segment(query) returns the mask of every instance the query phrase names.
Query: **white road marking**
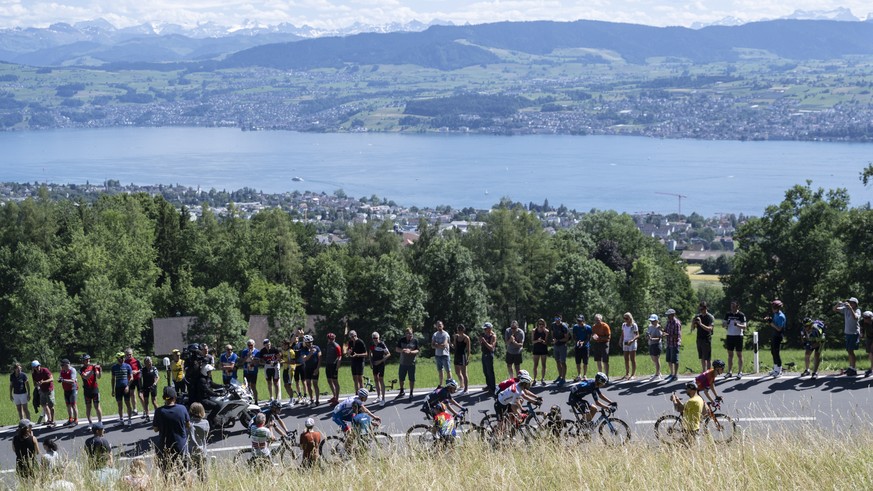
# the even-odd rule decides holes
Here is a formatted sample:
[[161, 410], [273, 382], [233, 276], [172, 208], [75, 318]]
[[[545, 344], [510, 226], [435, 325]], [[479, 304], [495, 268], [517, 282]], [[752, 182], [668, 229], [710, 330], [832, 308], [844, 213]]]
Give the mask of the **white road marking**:
[[[742, 418], [735, 418], [735, 422], [771, 422], [794, 421], [816, 421], [817, 417], [744, 417]], [[654, 424], [657, 420], [641, 420], [634, 423], [636, 425], [649, 425]]]

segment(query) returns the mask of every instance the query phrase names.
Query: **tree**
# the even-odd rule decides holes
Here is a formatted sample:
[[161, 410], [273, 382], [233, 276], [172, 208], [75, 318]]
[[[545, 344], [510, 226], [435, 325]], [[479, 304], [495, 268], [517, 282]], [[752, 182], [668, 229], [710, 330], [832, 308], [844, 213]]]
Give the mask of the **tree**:
[[4, 299], [8, 306], [8, 318], [4, 323], [0, 335], [4, 341], [3, 352], [11, 358], [23, 360], [33, 358], [45, 360], [57, 360], [62, 354], [66, 354], [74, 339], [73, 321], [76, 310], [73, 300], [68, 296], [63, 283], [34, 275], [24, 277], [20, 288]]
[[106, 275], [99, 275], [87, 280], [81, 294], [77, 299], [79, 327], [77, 331], [77, 341], [80, 347], [104, 360], [112, 359], [112, 353], [128, 347], [140, 347], [143, 343], [143, 337], [149, 326], [149, 322], [153, 315], [149, 299], [141, 296], [129, 288], [119, 288], [111, 282]]
[[228, 283], [224, 282], [206, 291], [202, 299], [192, 313], [197, 319], [190, 327], [186, 337], [189, 342], [207, 342], [214, 346], [222, 346], [226, 344], [241, 345], [244, 339], [248, 326], [240, 310], [240, 304], [239, 295], [236, 289]]
[[624, 275], [613, 271], [601, 262], [575, 254], [561, 258], [549, 278], [543, 309], [549, 313], [562, 312], [566, 320], [580, 313], [591, 319], [595, 313], [602, 313], [608, 320], [619, 314], [620, 302], [620, 286], [624, 279]]
[[424, 286], [427, 296], [425, 307], [431, 320], [442, 320], [450, 329], [461, 322], [472, 330], [476, 329], [484, 319], [487, 313], [487, 299], [483, 272], [474, 265], [473, 254], [456, 239], [435, 238], [428, 246], [423, 253], [420, 261], [421, 267], [419, 271], [424, 280]]

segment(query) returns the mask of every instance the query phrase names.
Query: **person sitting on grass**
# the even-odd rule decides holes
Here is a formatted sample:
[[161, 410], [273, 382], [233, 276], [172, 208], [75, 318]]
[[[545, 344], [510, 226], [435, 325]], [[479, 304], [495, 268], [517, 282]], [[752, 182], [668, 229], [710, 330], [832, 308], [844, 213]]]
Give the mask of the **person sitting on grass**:
[[305, 422], [305, 431], [300, 435], [299, 444], [302, 451], [302, 457], [301, 466], [304, 468], [311, 468], [318, 464], [320, 455], [319, 450], [323, 440], [323, 435], [314, 428], [315, 422], [313, 418], [307, 418]]
[[704, 405], [703, 401], [699, 394], [698, 388], [696, 383], [690, 381], [685, 384], [685, 391], [689, 398], [684, 404], [675, 393], [671, 395], [671, 400], [674, 405], [675, 410], [682, 415], [683, 428], [686, 433], [686, 441], [689, 443], [695, 442], [698, 438], [700, 427], [700, 423]]
[[152, 489], [152, 482], [150, 476], [148, 475], [145, 460], [141, 458], [131, 460], [129, 467], [128, 474], [121, 478], [122, 488], [131, 491], [146, 491]]
[[266, 424], [266, 416], [262, 413], [258, 413], [255, 417], [253, 422], [250, 426], [249, 430], [252, 450], [253, 458], [264, 461], [270, 461], [271, 453], [270, 444], [276, 440], [276, 439], [269, 427]]
[[[725, 365], [724, 361], [720, 360], [714, 360], [711, 368], [698, 375], [695, 379], [695, 381], [698, 391], [703, 391], [707, 398], [711, 402], [719, 402], [723, 399], [717, 393], [715, 386], [716, 377], [724, 372]], [[715, 397], [713, 398], [710, 394], [710, 390]]]

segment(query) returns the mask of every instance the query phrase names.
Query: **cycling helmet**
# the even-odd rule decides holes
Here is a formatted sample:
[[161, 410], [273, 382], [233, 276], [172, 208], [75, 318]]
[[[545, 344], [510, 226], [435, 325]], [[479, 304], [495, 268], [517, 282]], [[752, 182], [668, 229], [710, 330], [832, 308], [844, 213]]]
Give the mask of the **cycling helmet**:
[[305, 422], [305, 427], [308, 428], [312, 428], [315, 426], [315, 422], [313, 418], [309, 417], [311, 418], [307, 418]]
[[125, 356], [124, 352], [120, 352], [122, 351], [115, 353], [115, 357], [118, 359], [124, 358]]
[[362, 399], [367, 399], [369, 395], [369, 393], [366, 389], [362, 388], [357, 391], [357, 396], [361, 398]]
[[200, 350], [200, 345], [197, 343], [193, 343], [188, 346], [187, 349], [190, 352], [199, 352]]
[[691, 381], [685, 383], [685, 389], [690, 390], [697, 390], [697, 386], [695, 382]]
[[520, 378], [523, 376], [531, 377], [528, 371], [523, 369], [519, 371], [516, 378]]
[[781, 309], [783, 306], [783, 304], [781, 300], [776, 299], [771, 302], [771, 306], [775, 308]]
[[305, 343], [309, 343], [313, 342], [313, 336], [309, 335], [305, 335], [303, 338], [303, 340]]
[[725, 366], [725, 362], [721, 360], [718, 359], [713, 361], [712, 366], [715, 368], [719, 368], [723, 369]]
[[529, 385], [532, 384], [532, 378], [527, 373], [519, 375], [517, 383], [520, 384], [525, 384]]
[[604, 373], [602, 372], [597, 372], [594, 378], [596, 383], [607, 384], [608, 384], [609, 380], [608, 376]]
[[813, 319], [809, 317], [805, 317], [802, 322], [805, 326], [811, 325], [813, 323]]
[[448, 388], [458, 389], [458, 385], [457, 383], [454, 379], [447, 379], [445, 387]]
[[86, 354], [84, 354], [81, 356], [81, 360], [84, 361], [89, 360], [91, 359], [90, 355]]
[[269, 408], [272, 409], [280, 409], [282, 405], [280, 401], [278, 400], [272, 400], [269, 405]]

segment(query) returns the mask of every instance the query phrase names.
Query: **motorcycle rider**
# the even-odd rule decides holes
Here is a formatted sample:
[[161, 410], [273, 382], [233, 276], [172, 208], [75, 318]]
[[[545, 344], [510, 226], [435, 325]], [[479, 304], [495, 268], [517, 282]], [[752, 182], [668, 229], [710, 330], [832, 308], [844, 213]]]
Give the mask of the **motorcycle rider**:
[[214, 368], [211, 364], [202, 364], [197, 376], [193, 382], [189, 379], [190, 388], [189, 391], [189, 405], [195, 402], [198, 402], [203, 405], [207, 412], [207, 420], [212, 421], [215, 414], [221, 406], [219, 403], [211, 399], [211, 398], [223, 395], [213, 389], [224, 387], [212, 381], [211, 373]]

